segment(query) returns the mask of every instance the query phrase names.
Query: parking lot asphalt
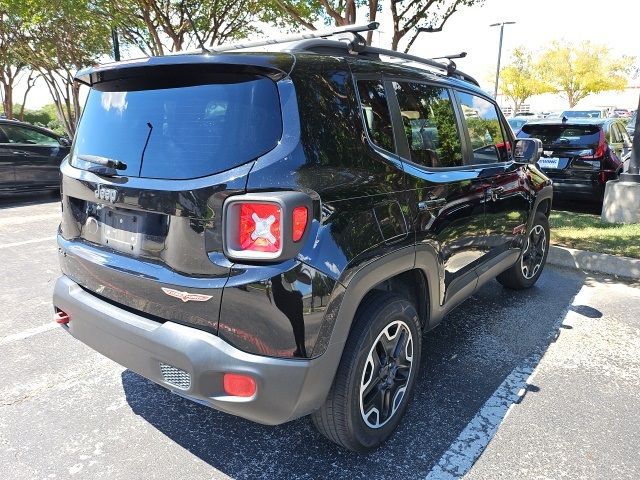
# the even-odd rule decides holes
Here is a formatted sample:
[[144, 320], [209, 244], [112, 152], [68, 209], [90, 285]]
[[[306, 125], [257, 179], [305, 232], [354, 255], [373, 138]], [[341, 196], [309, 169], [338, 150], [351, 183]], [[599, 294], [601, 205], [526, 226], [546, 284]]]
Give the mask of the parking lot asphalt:
[[640, 287], [548, 266], [535, 288], [520, 293], [506, 290], [493, 280], [453, 312], [440, 327], [425, 336], [422, 370], [415, 395], [405, 418], [391, 440], [376, 452], [364, 456], [346, 452], [324, 440], [305, 418], [275, 427], [261, 426], [187, 401], [127, 370], [81, 344], [52, 322], [51, 296], [54, 279], [59, 275], [55, 239], [60, 206], [55, 197], [37, 196], [12, 201], [0, 200], [0, 304], [3, 308], [0, 318], [0, 462], [5, 479], [51, 478], [191, 478], [457, 478], [463, 475], [471, 479], [522, 478], [640, 478]]

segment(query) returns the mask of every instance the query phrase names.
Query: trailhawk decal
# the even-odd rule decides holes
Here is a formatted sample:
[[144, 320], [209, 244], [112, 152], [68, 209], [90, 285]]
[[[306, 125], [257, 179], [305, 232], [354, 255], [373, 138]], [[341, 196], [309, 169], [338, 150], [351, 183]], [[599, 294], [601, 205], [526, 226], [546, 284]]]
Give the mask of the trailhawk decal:
[[184, 302], [193, 301], [204, 302], [209, 300], [213, 297], [209, 295], [187, 293], [189, 292], [184, 292], [168, 288], [161, 287], [162, 291], [166, 294], [172, 297], [180, 299]]

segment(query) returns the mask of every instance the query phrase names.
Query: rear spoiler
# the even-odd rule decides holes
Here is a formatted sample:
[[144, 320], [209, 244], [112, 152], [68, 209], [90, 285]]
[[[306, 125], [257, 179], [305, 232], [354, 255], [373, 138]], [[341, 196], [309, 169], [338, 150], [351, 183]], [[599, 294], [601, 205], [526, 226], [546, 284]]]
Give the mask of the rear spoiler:
[[226, 71], [230, 72], [266, 75], [276, 81], [288, 75], [294, 63], [293, 54], [283, 53], [256, 54], [245, 53], [241, 54], [210, 55], [206, 54], [189, 54], [143, 58], [110, 63], [82, 69], [75, 75], [74, 80], [78, 82], [91, 87], [99, 83], [127, 78], [138, 77], [153, 78], [154, 73], [162, 71], [163, 76], [168, 72], [172, 73], [174, 77], [207, 71]]

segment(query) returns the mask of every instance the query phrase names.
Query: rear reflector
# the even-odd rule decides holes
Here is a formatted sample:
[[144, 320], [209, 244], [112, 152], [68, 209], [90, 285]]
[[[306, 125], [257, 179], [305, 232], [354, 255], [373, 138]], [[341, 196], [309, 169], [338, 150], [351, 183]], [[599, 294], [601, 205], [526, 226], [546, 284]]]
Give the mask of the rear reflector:
[[262, 252], [279, 252], [281, 245], [281, 210], [279, 205], [271, 203], [243, 203], [240, 205], [239, 232], [239, 242], [241, 250], [248, 250]]
[[62, 310], [58, 310], [54, 315], [54, 319], [56, 323], [63, 325], [69, 324], [70, 320], [70, 316]]
[[223, 378], [224, 390], [227, 395], [241, 397], [252, 397], [256, 391], [256, 381], [250, 376], [241, 374], [225, 373]]
[[294, 242], [298, 242], [303, 237], [305, 229], [306, 229], [308, 214], [307, 208], [304, 206], [299, 206], [294, 208], [293, 213], [293, 225], [292, 238]]

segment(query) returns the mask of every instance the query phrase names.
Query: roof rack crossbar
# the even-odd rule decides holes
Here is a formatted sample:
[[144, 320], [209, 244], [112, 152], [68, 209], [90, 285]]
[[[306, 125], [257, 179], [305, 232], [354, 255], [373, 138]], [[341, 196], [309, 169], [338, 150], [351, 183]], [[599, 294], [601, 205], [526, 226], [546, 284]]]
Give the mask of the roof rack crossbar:
[[457, 69], [456, 65], [452, 60], [447, 64], [436, 61], [432, 59], [424, 58], [396, 51], [374, 47], [367, 46], [362, 53], [370, 53], [407, 60], [413, 62], [426, 65], [444, 72], [450, 76], [457, 76], [479, 87], [479, 82], [471, 76]]
[[241, 42], [218, 46], [212, 46], [208, 48], [208, 52], [215, 53], [229, 51], [246, 48], [250, 48], [292, 42], [300, 40], [323, 38], [343, 33], [351, 33], [356, 35], [360, 32], [364, 32], [374, 30], [378, 28], [379, 22], [371, 22], [363, 25], [347, 25], [324, 30], [308, 31], [297, 34], [287, 35], [280, 37], [249, 42]]

